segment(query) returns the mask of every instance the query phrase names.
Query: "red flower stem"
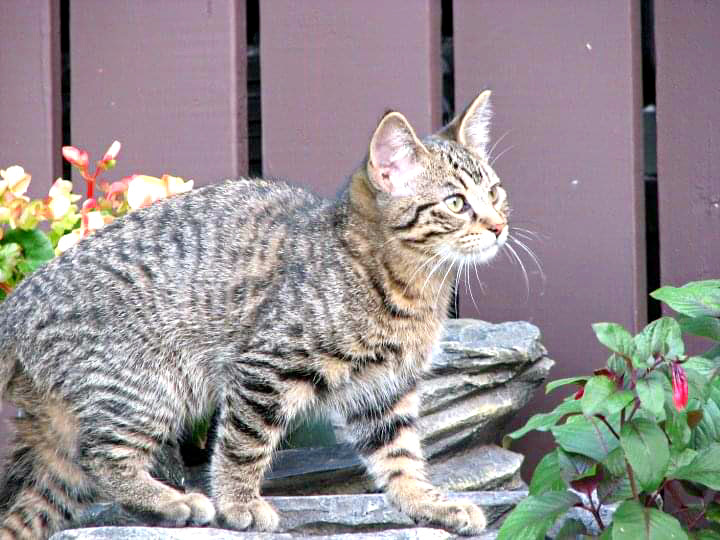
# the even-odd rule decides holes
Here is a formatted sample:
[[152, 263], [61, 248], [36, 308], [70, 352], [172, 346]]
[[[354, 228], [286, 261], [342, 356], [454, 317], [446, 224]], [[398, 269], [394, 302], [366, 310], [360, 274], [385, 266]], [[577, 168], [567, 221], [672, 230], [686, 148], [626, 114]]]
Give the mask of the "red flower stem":
[[11, 290], [12, 292], [12, 287], [5, 283], [0, 283], [0, 289], [2, 289], [6, 294], [10, 294]]

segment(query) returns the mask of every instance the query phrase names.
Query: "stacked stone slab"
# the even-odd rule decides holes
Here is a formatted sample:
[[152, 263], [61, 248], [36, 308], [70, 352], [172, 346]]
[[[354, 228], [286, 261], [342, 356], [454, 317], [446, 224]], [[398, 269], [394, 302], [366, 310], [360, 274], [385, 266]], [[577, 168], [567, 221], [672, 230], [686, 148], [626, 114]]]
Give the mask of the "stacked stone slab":
[[[537, 387], [545, 380], [553, 364], [541, 343], [539, 329], [526, 322], [489, 323], [470, 319], [449, 320], [443, 338], [433, 356], [432, 371], [420, 386], [422, 405], [419, 425], [433, 483], [451, 492], [464, 492], [487, 508], [491, 523], [526, 495], [519, 473], [523, 456], [495, 446], [510, 418], [529, 401]], [[339, 444], [333, 447], [283, 450], [279, 452], [263, 484], [263, 495], [271, 496], [281, 516], [282, 537], [309, 534], [338, 538], [362, 538], [412, 526], [412, 522], [389, 507], [381, 495], [361, 495], [375, 491], [359, 458], [349, 444]], [[171, 484], [202, 489], [205, 483], [200, 472], [205, 468], [187, 469], [182, 466], [176, 446], [168, 446], [163, 470], [157, 473]], [[143, 525], [143, 520], [110, 503], [92, 507], [83, 521], [88, 525]], [[123, 536], [107, 536], [120, 529], [86, 529], [88, 536], [77, 536], [78, 531], [61, 533], [55, 539], [84, 538], [185, 538], [175, 530], [151, 529], [143, 536], [142, 528], [122, 530]], [[392, 538], [449, 538], [441, 531], [431, 529], [399, 532]], [[237, 538], [270, 538], [266, 535], [242, 535]], [[213, 529], [204, 529], [207, 538], [215, 538]], [[476, 493], [492, 489], [495, 493]]]

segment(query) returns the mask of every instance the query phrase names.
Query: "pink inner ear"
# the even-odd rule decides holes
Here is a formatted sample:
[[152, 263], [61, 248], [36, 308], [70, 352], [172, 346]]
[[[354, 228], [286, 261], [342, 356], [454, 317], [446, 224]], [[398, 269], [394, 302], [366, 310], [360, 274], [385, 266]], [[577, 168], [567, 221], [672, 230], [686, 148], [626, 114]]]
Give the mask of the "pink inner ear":
[[414, 180], [421, 168], [412, 149], [408, 147], [407, 142], [393, 141], [397, 144], [386, 143], [375, 145], [374, 156], [377, 163], [370, 166], [373, 178], [380, 188], [393, 196], [410, 196], [414, 194]]

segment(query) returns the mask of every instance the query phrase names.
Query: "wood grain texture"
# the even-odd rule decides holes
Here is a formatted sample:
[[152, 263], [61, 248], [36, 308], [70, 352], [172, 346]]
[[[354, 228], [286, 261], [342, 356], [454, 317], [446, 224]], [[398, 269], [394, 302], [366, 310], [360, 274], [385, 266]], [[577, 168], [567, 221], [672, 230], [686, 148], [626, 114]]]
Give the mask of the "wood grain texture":
[[[646, 307], [642, 162], [641, 88], [639, 3], [619, 0], [579, 4], [573, 0], [525, 2], [454, 0], [456, 105], [458, 109], [482, 88], [492, 88], [496, 117], [492, 134], [494, 139], [506, 135], [494, 152], [499, 158], [495, 166], [508, 191], [513, 212], [509, 223], [540, 233], [542, 240], [520, 238], [536, 252], [547, 276], [545, 285], [530, 257], [516, 246], [530, 275], [529, 295], [519, 267], [502, 256], [480, 272], [484, 293], [473, 278], [473, 295], [478, 302], [478, 310], [464, 289], [460, 314], [494, 321], [527, 320], [539, 326], [551, 357], [558, 361], [551, 378], [587, 373], [607, 360], [607, 354], [595, 339], [590, 324], [597, 321], [615, 321], [635, 330], [645, 322]], [[524, 470], [531, 470], [549, 441], [528, 436], [517, 444], [518, 451], [529, 454]], [[515, 422], [522, 425], [529, 415], [549, 408], [562, 398], [560, 394], [536, 397]]]
[[718, 31], [720, 27], [720, 4], [716, 2], [693, 2], [679, 3], [668, 0], [656, 0], [655, 7], [657, 125], [657, 146], [661, 284], [678, 286], [690, 281], [720, 277], [720, 132], [720, 43]]
[[307, 2], [280, 0], [260, 4], [263, 136], [263, 171], [265, 176], [286, 178], [306, 185], [324, 195], [333, 195], [367, 152], [370, 137], [379, 119], [387, 109], [397, 109], [406, 115], [419, 133], [423, 135], [438, 127], [441, 119], [440, 24], [440, 2], [429, 0], [414, 2], [385, 2], [378, 0], [363, 2], [337, 2], [330, 0]]
[[111, 7], [105, 2], [94, 0], [72, 0], [70, 13], [72, 69], [72, 143], [90, 151], [92, 157], [99, 158], [114, 138], [124, 144], [113, 178], [139, 172], [158, 176], [166, 172], [194, 180], [198, 186], [246, 173], [247, 164], [247, 129], [245, 3], [238, 0], [204, 0], [140, 2], [128, 1], [113, 2]]
[[33, 177], [29, 192], [32, 197], [47, 196], [48, 189], [61, 171], [60, 46], [59, 3], [52, 0], [9, 0], [0, 2], [0, 35], [4, 44], [0, 47], [0, 118], [2, 125], [0, 132], [0, 169], [15, 164], [23, 166]]

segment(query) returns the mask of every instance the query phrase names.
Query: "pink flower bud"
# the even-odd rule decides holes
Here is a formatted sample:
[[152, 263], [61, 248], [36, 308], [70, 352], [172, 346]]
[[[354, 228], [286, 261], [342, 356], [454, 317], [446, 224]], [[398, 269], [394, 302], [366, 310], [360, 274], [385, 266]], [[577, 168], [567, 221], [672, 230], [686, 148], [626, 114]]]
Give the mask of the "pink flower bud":
[[72, 146], [63, 146], [62, 149], [62, 154], [65, 159], [70, 163], [78, 168], [83, 169], [87, 167], [89, 162], [89, 157], [87, 152], [79, 149]]
[[116, 140], [111, 145], [106, 152], [101, 161], [105, 163], [115, 160], [121, 148], [121, 143]]
[[673, 401], [675, 406], [678, 411], [684, 410], [687, 405], [689, 396], [688, 393], [688, 383], [687, 376], [683, 368], [677, 363], [673, 362], [671, 366]]

